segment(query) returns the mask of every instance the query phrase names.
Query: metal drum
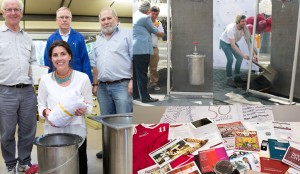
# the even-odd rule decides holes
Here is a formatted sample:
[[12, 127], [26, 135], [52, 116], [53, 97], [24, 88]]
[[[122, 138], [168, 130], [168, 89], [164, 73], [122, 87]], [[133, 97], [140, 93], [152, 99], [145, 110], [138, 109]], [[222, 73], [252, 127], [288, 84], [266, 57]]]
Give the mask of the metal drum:
[[188, 57], [188, 63], [189, 79], [190, 85], [200, 85], [204, 84], [204, 61], [205, 55], [194, 54], [186, 55], [187, 59]]
[[35, 138], [34, 143], [37, 147], [38, 160], [39, 174], [67, 174], [65, 173], [79, 174], [79, 170], [78, 147], [79, 143], [83, 140], [80, 136], [74, 134], [60, 133], [54, 134], [48, 134]]

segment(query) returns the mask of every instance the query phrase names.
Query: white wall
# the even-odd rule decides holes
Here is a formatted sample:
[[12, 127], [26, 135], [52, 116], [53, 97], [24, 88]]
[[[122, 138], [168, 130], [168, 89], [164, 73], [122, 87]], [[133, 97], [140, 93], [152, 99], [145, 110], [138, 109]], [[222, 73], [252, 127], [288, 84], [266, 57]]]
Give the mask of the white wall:
[[[213, 24], [213, 61], [214, 67], [226, 67], [226, 63], [227, 61], [226, 57], [224, 53], [220, 48], [219, 50], [219, 39], [222, 33], [228, 24], [236, 22], [235, 21], [235, 19], [238, 14], [243, 14], [247, 16], [254, 16], [255, 12], [255, 4], [256, 0], [214, 0], [213, 5], [214, 6], [213, 11]], [[243, 38], [238, 44], [243, 52], [249, 55], [249, 51], [245, 41]], [[247, 61], [243, 61], [242, 68], [244, 69], [248, 69], [248, 65]], [[235, 61], [234, 60], [233, 66], [235, 65]]]

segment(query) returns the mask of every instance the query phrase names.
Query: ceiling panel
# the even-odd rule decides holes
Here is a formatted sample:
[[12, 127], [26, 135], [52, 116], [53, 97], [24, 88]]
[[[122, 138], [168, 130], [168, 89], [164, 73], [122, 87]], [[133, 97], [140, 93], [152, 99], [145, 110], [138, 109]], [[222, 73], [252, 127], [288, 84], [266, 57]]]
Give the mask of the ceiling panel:
[[[30, 14], [31, 15], [36, 15], [40, 14], [45, 15], [54, 15], [56, 14], [56, 10], [62, 5], [63, 6], [67, 6], [71, 9], [72, 15], [85, 16], [98, 16], [99, 13], [101, 9], [105, 7], [109, 7], [111, 5], [117, 12], [119, 17], [132, 17], [132, 0], [25, 0], [25, 8], [24, 15]], [[2, 4], [2, 0], [0, 0], [0, 4]]]
[[[55, 14], [57, 9], [60, 7], [61, 1], [62, 0], [25, 0], [25, 7], [24, 14]], [[3, 0], [0, 0], [1, 1]]]

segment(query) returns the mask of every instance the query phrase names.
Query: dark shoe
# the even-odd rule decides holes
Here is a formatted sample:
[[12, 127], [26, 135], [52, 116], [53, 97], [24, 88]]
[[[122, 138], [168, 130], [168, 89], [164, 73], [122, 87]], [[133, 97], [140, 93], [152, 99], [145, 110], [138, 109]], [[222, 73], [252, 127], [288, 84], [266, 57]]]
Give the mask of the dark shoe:
[[97, 153], [96, 156], [97, 158], [102, 159], [103, 157], [103, 152], [101, 151]]
[[133, 95], [133, 100], [137, 100], [141, 98], [139, 97], [134, 97]]
[[240, 76], [236, 76], [235, 78], [234, 76], [234, 82], [237, 83], [246, 83], [247, 81], [242, 79]]
[[234, 81], [230, 78], [231, 79], [228, 79], [226, 83], [228, 86], [236, 88], [237, 87]]
[[16, 174], [16, 166], [7, 166], [5, 172], [5, 174]]
[[159, 101], [159, 100], [151, 97], [150, 98], [144, 99], [142, 99], [142, 103], [146, 103], [155, 102]]

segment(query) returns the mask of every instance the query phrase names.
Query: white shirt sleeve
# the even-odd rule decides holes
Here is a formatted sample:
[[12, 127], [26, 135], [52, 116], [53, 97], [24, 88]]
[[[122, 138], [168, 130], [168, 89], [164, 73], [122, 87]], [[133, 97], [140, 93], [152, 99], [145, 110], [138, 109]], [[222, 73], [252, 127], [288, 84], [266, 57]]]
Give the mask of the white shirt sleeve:
[[164, 32], [164, 30], [161, 22], [159, 21], [158, 31], [160, 32]]
[[90, 83], [89, 78], [85, 78], [84, 82], [82, 86], [81, 93], [82, 91], [82, 96], [84, 97], [84, 101], [86, 102], [88, 106], [87, 109], [86, 114], [90, 114], [92, 113], [93, 105], [92, 89], [92, 87]]
[[43, 110], [47, 108], [47, 99], [48, 93], [46, 88], [46, 84], [44, 78], [41, 78], [39, 85], [38, 92], [38, 97], [37, 95], [38, 101], [38, 111], [40, 118], [44, 119], [43, 112]]

